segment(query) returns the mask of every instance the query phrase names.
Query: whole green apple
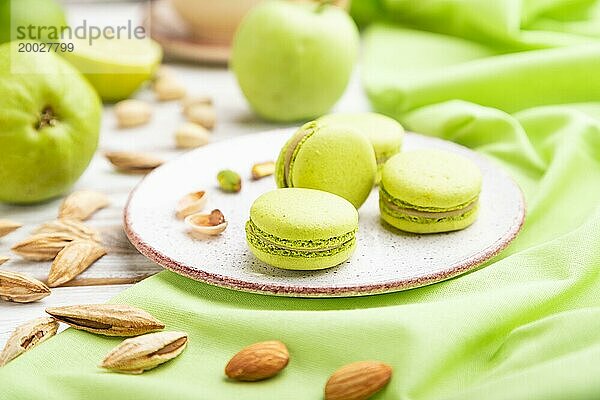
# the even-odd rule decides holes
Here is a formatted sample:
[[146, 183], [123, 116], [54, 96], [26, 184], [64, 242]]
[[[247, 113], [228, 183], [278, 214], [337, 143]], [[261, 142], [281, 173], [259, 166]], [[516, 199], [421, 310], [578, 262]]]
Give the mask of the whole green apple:
[[[58, 40], [49, 38], [48, 36], [53, 28], [58, 30], [61, 27], [67, 25], [62, 7], [54, 0], [0, 0], [0, 43], [11, 42], [11, 28], [13, 32], [13, 39], [16, 39], [19, 33], [18, 28], [22, 27], [20, 31], [26, 35], [23, 37], [18, 37], [18, 39], [31, 39], [45, 42], [50, 41], [58, 42]], [[30, 37], [28, 27], [31, 25], [33, 29]], [[38, 38], [38, 28], [43, 28], [39, 30], [40, 34]]]
[[97, 147], [100, 125], [101, 105], [99, 97], [79, 72], [59, 56], [53, 53], [18, 53], [17, 48], [18, 41], [0, 45], [0, 202], [29, 203], [45, 200], [62, 194], [77, 180], [87, 167]]
[[232, 52], [231, 67], [245, 96], [255, 111], [265, 119], [276, 121], [292, 121], [315, 118], [327, 112], [342, 95], [349, 81], [358, 50], [359, 34], [353, 21], [343, 9], [317, 2], [301, 3], [276, 0], [260, 3], [246, 15], [235, 35]]

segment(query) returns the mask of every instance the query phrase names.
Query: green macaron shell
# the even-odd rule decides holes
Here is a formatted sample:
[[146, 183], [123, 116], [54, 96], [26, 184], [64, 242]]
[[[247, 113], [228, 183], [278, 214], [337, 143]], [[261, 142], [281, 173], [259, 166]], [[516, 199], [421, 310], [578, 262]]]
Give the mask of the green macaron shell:
[[375, 152], [378, 165], [382, 165], [387, 159], [401, 151], [405, 130], [395, 119], [377, 113], [367, 112], [365, 113], [340, 113], [330, 114], [320, 117], [317, 121], [327, 124], [331, 124], [340, 125], [352, 128], [363, 134], [370, 140]]
[[250, 210], [250, 219], [260, 230], [282, 239], [294, 240], [321, 240], [344, 235], [357, 229], [358, 223], [358, 214], [356, 210], [349, 202], [338, 196], [323, 191], [301, 188], [287, 188], [273, 190], [263, 194], [256, 199]]
[[335, 266], [348, 259], [356, 245], [355, 235], [358, 228], [358, 214], [353, 205], [341, 197], [322, 191], [300, 188], [285, 188], [268, 192], [260, 196], [251, 207], [249, 220], [246, 225], [246, 235], [248, 244], [253, 254], [261, 260], [276, 267], [288, 269], [320, 269]]
[[462, 229], [470, 225], [476, 220], [479, 207], [478, 200], [482, 182], [480, 169], [469, 159], [453, 153], [436, 150], [417, 150], [396, 155], [385, 164], [379, 191], [379, 203], [382, 219], [396, 228], [413, 233], [432, 233], [452, 231]]
[[295, 187], [316, 189], [329, 192], [340, 196], [351, 202], [356, 208], [360, 207], [368, 197], [374, 184], [377, 167], [374, 151], [368, 139], [353, 129], [341, 126], [326, 125], [313, 120], [301, 127], [284, 146], [278, 158], [276, 170], [276, 182], [279, 187]]
[[413, 208], [421, 210], [444, 211], [459, 209], [471, 203], [478, 197], [481, 190], [482, 178], [481, 172], [475, 163], [464, 157], [454, 153], [431, 149], [426, 149], [400, 153], [391, 158], [385, 165], [382, 174], [381, 189], [399, 202]]

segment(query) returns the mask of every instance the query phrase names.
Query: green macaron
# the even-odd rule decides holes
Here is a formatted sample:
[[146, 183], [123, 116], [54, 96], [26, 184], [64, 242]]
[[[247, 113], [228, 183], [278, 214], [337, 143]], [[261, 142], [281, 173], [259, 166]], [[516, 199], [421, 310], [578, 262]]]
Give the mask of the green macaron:
[[482, 175], [477, 165], [467, 158], [453, 153], [432, 149], [400, 153], [388, 160], [383, 169], [379, 192], [380, 196], [379, 202], [382, 220], [401, 230], [416, 233], [430, 233], [454, 231], [465, 228], [473, 223], [477, 217], [482, 180]]
[[396, 120], [378, 113], [366, 112], [362, 113], [340, 113], [330, 114], [320, 117], [317, 121], [327, 124], [331, 124], [340, 125], [352, 128], [365, 135], [370, 141], [375, 152], [378, 169], [378, 174], [376, 180], [377, 184], [380, 180], [381, 171], [386, 161], [401, 150], [405, 130]]
[[261, 261], [278, 268], [294, 270], [316, 270], [332, 267], [342, 263], [350, 257], [356, 246], [356, 234], [358, 227], [358, 213], [352, 204], [339, 196], [326, 192], [311, 189], [295, 188], [284, 188], [267, 192], [256, 199], [250, 210], [250, 217], [246, 225], [246, 236], [248, 245], [253, 254]]
[[341, 196], [351, 203], [358, 209], [368, 197], [374, 184], [377, 166], [374, 151], [368, 139], [353, 129], [342, 126], [326, 125], [317, 121], [312, 121], [302, 126], [287, 142], [282, 149], [277, 161], [275, 177], [279, 188], [291, 187], [309, 188], [326, 191]]

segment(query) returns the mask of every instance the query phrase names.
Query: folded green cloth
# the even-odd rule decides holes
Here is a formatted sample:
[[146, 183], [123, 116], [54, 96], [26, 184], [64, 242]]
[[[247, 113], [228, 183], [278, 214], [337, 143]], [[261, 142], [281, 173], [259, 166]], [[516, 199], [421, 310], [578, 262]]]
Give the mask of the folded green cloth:
[[498, 51], [512, 51], [578, 44], [593, 41], [600, 36], [600, 3], [596, 0], [424, 0], [420, 1], [408, 0], [353, 0], [352, 5], [352, 12], [356, 20], [363, 25], [376, 21], [387, 21], [401, 24], [408, 27], [460, 37], [492, 46]]
[[[587, 400], [600, 398], [600, 178], [600, 102], [600, 63], [600, 47], [593, 44], [510, 54], [496, 45], [380, 24], [367, 30], [363, 69], [366, 87], [376, 109], [398, 117], [409, 129], [461, 143], [479, 151], [506, 168], [522, 186], [529, 206], [525, 228], [513, 244], [484, 268], [455, 279], [419, 289], [387, 295], [342, 299], [292, 299], [242, 293], [204, 285], [165, 271], [135, 286], [113, 300], [141, 306], [166, 323], [167, 329], [187, 331], [190, 335], [189, 346], [180, 357], [139, 377], [105, 372], [96, 367], [102, 358], [120, 340], [69, 330], [0, 369], [0, 400], [35, 399], [209, 399], [292, 400], [321, 399], [325, 380], [336, 368], [351, 361], [370, 359], [385, 361], [394, 367], [394, 378], [376, 399], [445, 400], [483, 399], [490, 400]], [[279, 377], [259, 383], [232, 383], [224, 379], [223, 369], [230, 356], [246, 344], [276, 338], [288, 344], [292, 362]], [[420, 13], [433, 4], [446, 5], [448, 34], [469, 26], [462, 37], [481, 31], [514, 35], [511, 19], [495, 12], [501, 4], [518, 8], [522, 1], [408, 1], [386, 1]], [[577, 2], [582, 18], [593, 18], [594, 1], [525, 1], [531, 26], [562, 24], [548, 15]], [[475, 12], [488, 3], [490, 22]], [[573, 15], [571, 30], [577, 25]]]
[[454, 99], [459, 99], [509, 112], [514, 112], [535, 106], [599, 100], [600, 82], [597, 77], [600, 66], [600, 39], [595, 43], [515, 53], [496, 55], [487, 48], [461, 39], [437, 34], [398, 28], [388, 25], [377, 25], [368, 29], [365, 35], [366, 44], [363, 75], [366, 88], [375, 108], [380, 111], [402, 119], [407, 112], [420, 107]]

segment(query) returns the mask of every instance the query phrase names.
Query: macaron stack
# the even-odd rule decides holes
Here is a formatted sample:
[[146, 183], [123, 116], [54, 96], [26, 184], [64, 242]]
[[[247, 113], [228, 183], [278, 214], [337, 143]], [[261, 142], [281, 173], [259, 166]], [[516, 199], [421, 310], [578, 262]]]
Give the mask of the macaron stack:
[[279, 189], [261, 195], [253, 204], [246, 227], [246, 235], [249, 248], [258, 259], [277, 268], [300, 270], [315, 270], [333, 267], [349, 259], [356, 246], [358, 226], [358, 210], [370, 194], [374, 184], [379, 183], [379, 205], [382, 221], [400, 230], [419, 234], [447, 232], [466, 228], [477, 219], [482, 178], [478, 167], [470, 160], [454, 153], [431, 149], [400, 152], [405, 131], [397, 122], [379, 114], [363, 113], [359, 114], [331, 114], [305, 124], [289, 139], [281, 150], [276, 165], [275, 179]]

